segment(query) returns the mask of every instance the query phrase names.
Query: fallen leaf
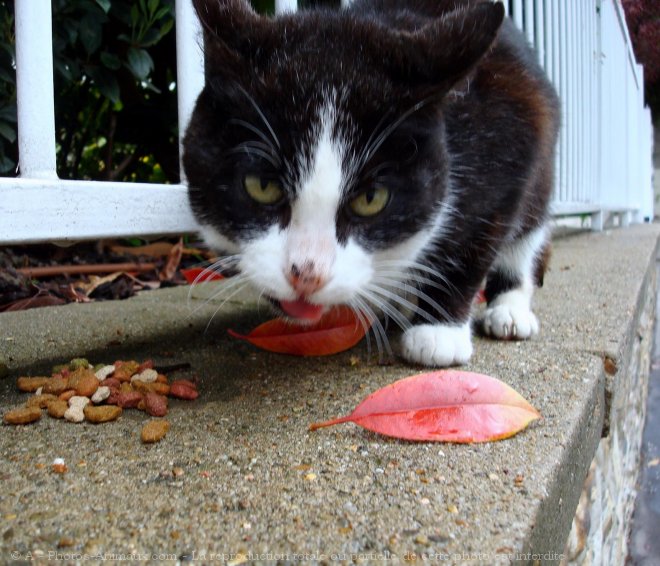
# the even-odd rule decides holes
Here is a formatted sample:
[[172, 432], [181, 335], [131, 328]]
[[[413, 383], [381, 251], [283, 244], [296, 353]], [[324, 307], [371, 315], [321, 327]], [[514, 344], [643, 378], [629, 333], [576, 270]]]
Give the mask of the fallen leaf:
[[104, 284], [112, 282], [116, 279], [121, 276], [123, 272], [119, 271], [102, 277], [95, 275], [90, 275], [87, 282], [80, 282], [76, 283], [76, 288], [82, 291], [88, 296], [92, 293], [99, 287]]
[[63, 299], [55, 296], [45, 291], [44, 292], [40, 292], [34, 296], [28, 298], [22, 299], [5, 304], [0, 307], [0, 312], [11, 312], [47, 306], [55, 306], [62, 305], [67, 302]]
[[207, 268], [189, 268], [179, 270], [189, 284], [198, 284], [207, 281], [220, 280], [225, 278], [220, 274]]
[[310, 430], [347, 422], [352, 422], [369, 430], [388, 436], [411, 440], [441, 441], [463, 443], [494, 441], [512, 436], [540, 417], [540, 413], [512, 388], [497, 379], [485, 375], [463, 371], [448, 370], [427, 373], [409, 377], [395, 382], [373, 393], [360, 403], [351, 414], [324, 422], [311, 424]]
[[178, 242], [172, 247], [167, 257], [166, 265], [160, 270], [158, 275], [160, 281], [171, 281], [174, 277], [180, 264], [183, 252], [183, 238], [180, 238]]
[[311, 325], [298, 325], [279, 318], [263, 323], [246, 335], [241, 335], [230, 329], [229, 334], [233, 337], [246, 340], [263, 349], [273, 352], [289, 354], [300, 356], [320, 356], [333, 354], [347, 350], [357, 344], [364, 336], [367, 330], [356, 313], [351, 308], [344, 306], [335, 306], [321, 317], [319, 321]]

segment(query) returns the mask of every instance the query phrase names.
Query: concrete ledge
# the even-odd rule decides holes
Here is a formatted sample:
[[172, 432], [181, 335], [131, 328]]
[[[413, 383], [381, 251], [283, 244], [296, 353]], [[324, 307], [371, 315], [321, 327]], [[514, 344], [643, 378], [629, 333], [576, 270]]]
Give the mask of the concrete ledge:
[[[80, 355], [102, 362], [130, 356], [189, 362], [200, 379], [202, 395], [194, 404], [174, 403], [170, 411], [171, 431], [163, 442], [147, 448], [138, 441], [143, 415], [126, 413], [118, 422], [101, 426], [71, 425], [46, 418], [30, 427], [2, 427], [0, 437], [0, 560], [77, 553], [139, 554], [144, 562], [154, 553], [212, 563], [258, 558], [257, 562], [272, 563], [278, 554], [292, 563], [313, 555], [320, 562], [391, 559], [473, 564], [548, 563], [585, 557], [597, 540], [606, 541], [605, 562], [624, 551], [617, 544], [629, 506], [641, 429], [655, 285], [655, 260], [659, 226], [649, 225], [598, 234], [586, 234], [558, 239], [545, 287], [538, 292], [535, 306], [542, 326], [541, 335], [531, 342], [498, 343], [478, 338], [473, 359], [466, 369], [493, 375], [515, 387], [543, 413], [543, 421], [521, 434], [503, 442], [466, 446], [401, 442], [376, 436], [351, 425], [309, 433], [310, 422], [349, 412], [367, 393], [420, 369], [398, 364], [379, 367], [363, 347], [331, 358], [300, 359], [259, 352], [226, 336], [227, 326], [243, 331], [269, 315], [248, 301], [233, 300], [216, 313], [217, 305], [195, 297], [187, 304], [185, 288], [146, 293], [129, 301], [60, 307], [0, 315], [0, 354], [10, 367], [11, 377], [0, 382], [0, 412], [24, 399], [14, 389], [14, 376]], [[581, 532], [576, 526], [568, 550], [566, 543], [583, 485], [595, 454], [591, 477], [598, 478], [598, 490], [585, 491]], [[64, 457], [71, 471], [63, 476], [48, 471], [54, 457]], [[607, 532], [608, 512], [615, 525]]]

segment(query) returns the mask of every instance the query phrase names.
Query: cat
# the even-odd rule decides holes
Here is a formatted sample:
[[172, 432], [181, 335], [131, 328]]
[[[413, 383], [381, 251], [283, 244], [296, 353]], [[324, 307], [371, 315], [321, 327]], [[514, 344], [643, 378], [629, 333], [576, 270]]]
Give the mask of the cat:
[[248, 283], [282, 314], [301, 322], [315, 322], [331, 305], [348, 304], [371, 329], [379, 349], [391, 351], [380, 316], [401, 326], [400, 353], [409, 363], [440, 367], [465, 364], [472, 356], [473, 303], [484, 283], [487, 304], [477, 322], [484, 334], [499, 339], [526, 339], [538, 333], [538, 320], [530, 308], [534, 287], [541, 284], [549, 247], [548, 206], [553, 184], [553, 165], [559, 119], [558, 98], [523, 36], [504, 15], [502, 4], [469, 0], [357, 0], [344, 10], [312, 9], [272, 17], [257, 15], [244, 0], [193, 0], [204, 33], [205, 85], [194, 108], [184, 140], [183, 164], [189, 185], [189, 200], [207, 244], [228, 256], [212, 267], [238, 272], [229, 290]]

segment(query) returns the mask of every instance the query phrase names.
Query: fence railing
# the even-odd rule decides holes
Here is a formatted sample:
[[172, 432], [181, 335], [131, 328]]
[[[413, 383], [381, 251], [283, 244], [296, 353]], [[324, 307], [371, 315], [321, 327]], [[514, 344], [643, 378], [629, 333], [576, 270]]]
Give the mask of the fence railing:
[[[506, 0], [506, 10], [536, 48], [538, 56], [561, 95], [563, 122], [559, 144], [553, 211], [556, 216], [586, 215], [594, 229], [601, 229], [610, 218], [618, 218], [621, 225], [653, 217], [652, 170], [652, 129], [650, 113], [643, 103], [643, 71], [634, 58], [620, 0]], [[0, 179], [0, 244], [79, 240], [111, 237], [177, 234], [195, 231], [196, 224], [187, 203], [185, 180], [179, 185], [58, 180], [55, 163], [55, 137], [52, 51], [42, 47], [52, 44], [50, 0], [19, 0], [15, 1], [18, 132], [20, 177]], [[184, 132], [196, 97], [203, 84], [203, 59], [200, 50], [199, 28], [189, 0], [176, 0], [177, 75], [179, 130]], [[276, 0], [276, 11], [296, 10], [297, 0]]]

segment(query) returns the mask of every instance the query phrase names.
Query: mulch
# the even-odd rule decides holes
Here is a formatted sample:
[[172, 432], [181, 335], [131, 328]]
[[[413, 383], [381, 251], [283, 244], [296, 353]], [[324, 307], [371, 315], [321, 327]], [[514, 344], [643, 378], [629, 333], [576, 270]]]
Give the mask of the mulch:
[[0, 248], [0, 312], [8, 312], [69, 303], [125, 299], [134, 295], [139, 291], [188, 284], [191, 274], [200, 271], [194, 269], [208, 265], [213, 258], [213, 254], [202, 247], [201, 242], [185, 242], [181, 239], [163, 239], [149, 244], [112, 240], [79, 243], [68, 247], [61, 247], [51, 244], [13, 246]]

